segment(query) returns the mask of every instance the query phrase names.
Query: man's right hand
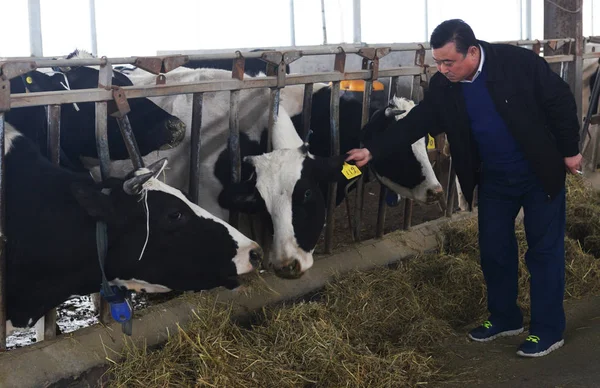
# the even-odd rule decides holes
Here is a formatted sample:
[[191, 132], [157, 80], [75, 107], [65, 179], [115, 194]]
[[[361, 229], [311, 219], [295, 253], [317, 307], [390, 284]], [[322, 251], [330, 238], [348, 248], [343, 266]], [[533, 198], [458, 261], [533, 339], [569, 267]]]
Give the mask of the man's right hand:
[[361, 167], [367, 164], [372, 158], [372, 156], [369, 150], [365, 148], [358, 149], [353, 149], [347, 152], [348, 156], [345, 161], [350, 161], [354, 160], [357, 167]]

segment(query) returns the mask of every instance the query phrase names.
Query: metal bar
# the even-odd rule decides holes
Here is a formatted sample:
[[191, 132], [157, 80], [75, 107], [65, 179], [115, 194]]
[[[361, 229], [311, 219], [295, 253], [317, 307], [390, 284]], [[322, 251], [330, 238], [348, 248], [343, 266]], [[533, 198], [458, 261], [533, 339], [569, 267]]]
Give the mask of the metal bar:
[[199, 205], [200, 164], [200, 160], [201, 140], [200, 131], [202, 123], [202, 113], [203, 93], [196, 93], [193, 95], [192, 110], [191, 135], [191, 151], [189, 189], [191, 201]]
[[[404, 51], [413, 51], [421, 48], [430, 49], [430, 45], [427, 41], [422, 43], [397, 43], [367, 44], [363, 43], [326, 45], [298, 46], [287, 46], [267, 48], [262, 51], [244, 51], [238, 50], [244, 58], [261, 58], [264, 53], [275, 51], [301, 51], [302, 56], [317, 55], [329, 55], [339, 53], [341, 50], [348, 54], [357, 54], [361, 49], [366, 47], [379, 48], [389, 48], [391, 52]], [[78, 59], [62, 59], [56, 60], [49, 57], [43, 57], [39, 55], [35, 55], [31, 57], [7, 57], [6, 60], [35, 60], [38, 68], [61, 66], [99, 66], [105, 64], [107, 60], [113, 64], [135, 64], [137, 57], [92, 58]], [[214, 52], [199, 54], [193, 53], [193, 54], [181, 52], [179, 53], [174, 52], [169, 55], [184, 55], [190, 60], [201, 60], [234, 59], [238, 57], [237, 51], [218, 52]], [[575, 38], [563, 38], [559, 39], [524, 40], [510, 41], [497, 41], [491, 43], [505, 43], [522, 46], [531, 45], [538, 42], [543, 44], [550, 42], [565, 43], [574, 42]], [[158, 58], [162, 56], [155, 56]]]
[[95, 4], [95, 0], [89, 0], [90, 23], [91, 46], [91, 53], [95, 56], [97, 56], [97, 36], [96, 19]]
[[[165, 85], [151, 85], [122, 87], [129, 98], [156, 97], [161, 96], [207, 92], [273, 87], [277, 86], [277, 77], [263, 77], [243, 80], [202, 81], [193, 83], [181, 83]], [[94, 89], [82, 89], [76, 90], [15, 94], [11, 96], [11, 108], [57, 104], [106, 101], [112, 100], [112, 94], [110, 90]], [[356, 71], [341, 73], [334, 72], [324, 73], [317, 73], [309, 75], [288, 75], [285, 80], [285, 85], [291, 85], [322, 82], [332, 82], [344, 80], [364, 80], [369, 79], [371, 75], [369, 71]], [[379, 70], [379, 77], [400, 76], [421, 74], [425, 71], [434, 73], [438, 71], [430, 66], [427, 71], [419, 67], [408, 67]]]
[[[59, 167], [60, 164], [60, 131], [61, 109], [61, 105], [49, 105], [47, 108], [47, 151], [50, 161]], [[56, 327], [57, 313], [56, 308], [53, 308], [44, 315], [44, 331], [43, 336], [44, 340], [48, 340], [56, 338]]]
[[30, 51], [31, 55], [36, 56], [42, 56], [43, 54], [42, 34], [41, 27], [41, 13], [40, 0], [28, 0], [29, 31], [30, 43]]
[[353, 0], [353, 43], [360, 43], [362, 39], [361, 34], [361, 0]]
[[454, 205], [456, 194], [456, 187], [455, 183], [456, 177], [456, 173], [453, 164], [452, 158], [450, 156], [449, 161], [450, 164], [449, 169], [449, 174], [447, 188], [447, 198], [445, 216], [447, 217], [451, 217], [454, 211]]
[[324, 0], [321, 0], [321, 9], [322, 19], [323, 39], [323, 44], [326, 45], [327, 43], [327, 31], [326, 24], [325, 9], [325, 5]]
[[[384, 233], [385, 224], [387, 209], [387, 205], [385, 201], [387, 194], [388, 190], [386, 186], [380, 183], [380, 189], [378, 203], [378, 210], [376, 228], [376, 237], [381, 238]], [[398, 76], [390, 77], [390, 84], [388, 92], [388, 101], [392, 99], [396, 94], [397, 90], [397, 86]]]
[[[228, 146], [231, 164], [231, 182], [236, 183], [240, 181], [241, 169], [240, 142], [239, 144], [239, 108], [238, 110], [240, 90], [230, 92], [229, 130]], [[235, 228], [237, 228], [239, 224], [239, 212], [235, 211], [229, 211], [229, 224]]]
[[5, 159], [5, 127], [4, 112], [0, 112], [0, 352], [6, 350], [6, 326], [7, 312], [6, 305], [7, 301], [6, 294], [6, 284], [7, 280], [6, 271], [6, 247], [5, 224], [6, 220], [5, 205], [6, 170]]
[[312, 108], [312, 99], [314, 86], [311, 82], [311, 84], [306, 84], [304, 88], [303, 104], [302, 119], [302, 139], [306, 139], [306, 135], [307, 135], [310, 129], [311, 116]]
[[429, 35], [429, 25], [428, 21], [429, 15], [428, 8], [429, 10], [428, 1], [429, 0], [424, 0], [424, 34], [425, 32], [424, 42], [428, 42], [430, 38]]
[[[107, 102], [96, 102], [95, 117], [96, 121], [95, 126], [95, 132], [96, 144], [100, 165], [101, 178], [103, 182], [109, 177], [110, 165], [110, 154], [108, 144], [107, 124], [108, 116], [108, 107]], [[112, 65], [108, 62], [99, 68], [98, 90], [112, 94], [111, 88], [112, 84]], [[108, 303], [104, 298], [100, 298], [97, 293], [92, 296], [100, 300], [99, 307], [99, 321], [105, 325], [111, 321], [110, 307]]]
[[280, 89], [272, 88], [270, 95], [269, 114], [268, 129], [267, 148], [267, 152], [271, 152], [273, 148], [273, 130], [276, 123], [278, 119], [279, 110], [280, 94]]
[[[365, 188], [364, 181], [364, 175], [360, 175], [356, 183], [356, 198], [354, 216], [355, 219], [353, 233], [356, 242], [362, 241], [360, 234], [362, 223], [362, 216], [364, 205], [364, 192]], [[362, 106], [361, 129], [366, 125], [369, 120], [369, 116], [371, 103], [372, 88], [373, 82], [370, 80], [366, 80], [364, 86]], [[365, 58], [363, 61], [363, 67], [369, 66], [369, 62]], [[363, 146], [362, 141], [359, 146]]]
[[59, 165], [60, 163], [60, 131], [61, 109], [61, 105], [49, 105], [47, 108], [47, 122], [48, 126], [47, 137], [47, 146], [48, 154], [50, 159], [54, 164]]
[[[404, 202], [404, 210], [403, 229], [406, 230], [410, 228], [412, 224], [412, 220], [413, 200], [405, 197]], [[413, 76], [413, 80], [411, 88], [411, 98], [414, 102], [418, 104], [421, 98], [421, 90], [420, 85], [421, 79], [420, 75]]]
[[530, 0], [525, 0], [526, 2], [526, 23], [525, 34], [526, 32], [525, 40], [531, 40], [532, 38], [532, 1]]
[[134, 135], [132, 129], [130, 122], [127, 115], [116, 118], [127, 150], [133, 165], [134, 169], [138, 169], [144, 167], [144, 163], [140, 153], [138, 145]]
[[296, 44], [295, 23], [295, 17], [294, 0], [290, 0], [290, 27], [291, 45], [293, 48]]
[[[339, 106], [340, 82], [333, 82], [331, 89], [330, 112], [331, 147], [331, 155], [340, 155], [339, 129]], [[333, 239], [332, 241], [334, 226], [334, 213], [336, 205], [337, 182], [331, 182], [329, 186], [326, 226], [325, 239], [325, 253], [331, 253], [332, 249]]]

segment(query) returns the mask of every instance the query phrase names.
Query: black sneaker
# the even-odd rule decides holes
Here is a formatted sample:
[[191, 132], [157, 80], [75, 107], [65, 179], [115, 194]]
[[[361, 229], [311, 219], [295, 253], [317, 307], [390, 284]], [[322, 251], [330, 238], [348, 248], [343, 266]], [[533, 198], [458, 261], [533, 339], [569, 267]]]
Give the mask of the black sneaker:
[[544, 337], [543, 339], [538, 336], [534, 335], [529, 335], [526, 339], [520, 346], [517, 352], [517, 355], [525, 357], [540, 357], [544, 356], [561, 347], [564, 345], [564, 339], [555, 340], [549, 339], [551, 337]]
[[488, 321], [484, 321], [482, 325], [472, 330], [468, 333], [468, 337], [472, 340], [479, 342], [485, 342], [490, 341], [498, 337], [508, 336], [512, 336], [517, 335], [523, 332], [524, 328], [523, 327], [517, 328], [511, 328], [503, 327], [499, 325], [495, 325]]

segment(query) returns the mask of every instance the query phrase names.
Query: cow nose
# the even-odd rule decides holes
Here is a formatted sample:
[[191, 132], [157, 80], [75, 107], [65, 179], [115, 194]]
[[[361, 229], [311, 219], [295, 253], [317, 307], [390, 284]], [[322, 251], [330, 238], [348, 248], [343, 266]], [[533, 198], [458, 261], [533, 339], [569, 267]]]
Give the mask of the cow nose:
[[176, 147], [184, 140], [186, 132], [186, 126], [184, 122], [174, 116], [166, 120], [166, 126], [170, 134], [170, 138], [167, 144], [164, 145], [159, 149], [164, 150]]
[[288, 264], [274, 269], [276, 275], [282, 278], [291, 279], [299, 278], [304, 273], [301, 270], [301, 263], [295, 259]]
[[252, 249], [249, 254], [249, 260], [251, 265], [255, 268], [260, 268], [262, 263], [263, 257], [263, 251], [261, 247], [257, 247], [253, 249]]
[[442, 197], [443, 199], [444, 191], [441, 185], [436, 186], [427, 190], [427, 200], [428, 202], [432, 202], [439, 201]]

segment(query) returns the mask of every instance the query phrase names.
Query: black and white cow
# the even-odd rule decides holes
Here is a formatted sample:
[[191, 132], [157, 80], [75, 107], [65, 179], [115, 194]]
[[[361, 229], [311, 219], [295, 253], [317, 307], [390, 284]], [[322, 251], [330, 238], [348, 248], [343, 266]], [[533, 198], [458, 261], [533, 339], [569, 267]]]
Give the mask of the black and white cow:
[[[181, 142], [185, 134], [185, 125], [182, 121], [166, 112], [147, 98], [137, 98], [128, 100], [131, 110], [128, 115], [140, 152], [144, 154], [160, 149], [172, 148]], [[62, 166], [84, 170], [79, 159], [83, 156], [97, 157], [95, 130], [95, 102], [72, 104], [62, 104], [61, 108], [60, 133], [62, 153]], [[30, 92], [43, 92], [70, 89], [84, 89], [97, 87], [99, 71], [91, 67], [74, 67], [65, 72], [46, 73], [38, 71], [33, 71], [11, 80], [11, 94]], [[45, 148], [47, 131], [45, 107], [14, 108], [7, 113], [6, 120], [21, 130], [25, 135]], [[108, 115], [107, 126], [110, 156], [117, 160], [129, 158], [116, 118]], [[114, 70], [112, 81], [114, 86], [132, 86], [131, 81], [124, 75]], [[39, 133], [32, 131], [40, 129]]]
[[234, 228], [188, 200], [180, 191], [156, 179], [165, 167], [166, 159], [130, 174], [124, 179], [109, 179], [102, 188], [86, 173], [78, 173], [52, 165], [31, 141], [7, 123], [6, 134], [6, 204], [7, 314], [9, 332], [15, 327], [32, 327], [45, 313], [73, 295], [82, 295], [98, 292], [101, 278], [96, 239], [96, 223], [101, 220], [107, 224], [108, 249], [105, 265], [106, 276], [111, 284], [137, 291], [164, 292], [171, 290], [201, 290], [221, 286], [232, 288], [237, 287], [237, 276], [252, 271], [262, 258], [261, 248]]
[[[202, 139], [199, 198], [201, 206], [227, 221], [230, 209], [252, 214], [266, 208], [272, 222], [273, 242], [269, 255], [269, 263], [279, 276], [288, 277], [300, 276], [313, 265], [313, 252], [323, 227], [325, 218], [325, 197], [321, 187], [336, 180], [345, 186], [348, 182], [341, 172], [345, 153], [337, 157], [328, 157], [329, 152], [322, 155], [316, 155], [308, 150], [294, 127], [289, 111], [294, 115], [301, 110], [303, 87], [288, 86], [282, 90], [278, 119], [274, 127], [272, 140], [273, 152], [266, 153], [266, 145], [269, 106], [269, 90], [264, 88], [241, 90], [239, 98], [240, 149], [244, 159], [241, 182], [237, 184], [230, 184], [230, 167], [227, 148], [229, 128], [229, 92], [204, 93], [202, 109]], [[144, 159], [150, 162], [157, 158], [168, 157], [171, 168], [166, 174], [166, 182], [183, 190], [188, 188], [190, 144], [189, 130], [186, 138], [178, 148], [147, 155]], [[199, 69], [195, 70], [177, 69], [165, 75], [168, 83], [231, 79], [231, 72], [217, 69]], [[156, 103], [184, 121], [189, 129], [191, 121], [191, 95], [151, 97]], [[129, 161], [113, 162], [110, 175], [121, 176], [131, 168]], [[154, 77], [142, 74], [138, 76], [134, 72], [129, 75], [135, 85], [149, 85], [154, 83]], [[93, 167], [93, 161], [87, 161], [94, 175], [98, 177], [98, 169]], [[431, 167], [428, 161], [425, 165], [414, 166], [420, 172], [427, 166]], [[315, 84], [315, 92], [327, 86]], [[311, 144], [316, 141], [311, 137]]]
[[[443, 195], [443, 189], [436, 176], [429, 160], [425, 137], [405, 149], [399, 149], [397, 153], [390, 157], [383, 163], [376, 164], [373, 170], [378, 180], [394, 192], [404, 197], [413, 199], [423, 203], [432, 203], [440, 200]], [[330, 124], [330, 108], [331, 88], [323, 84], [315, 84], [314, 88], [310, 127], [312, 131], [310, 146], [310, 152], [316, 155], [325, 156], [330, 154], [331, 139]], [[361, 127], [362, 102], [354, 99], [341, 97], [339, 111], [340, 152], [344, 153], [354, 148], [359, 148], [361, 140], [366, 136], [376, 136], [376, 133], [364, 133]], [[304, 88], [303, 84], [284, 88], [282, 92], [281, 103], [290, 115], [298, 133], [300, 133], [302, 125], [301, 121], [302, 103]], [[413, 101], [395, 97], [390, 103], [396, 111], [401, 110], [407, 112], [394, 117], [397, 121], [402, 118], [415, 106]], [[338, 206], [345, 197], [346, 182], [339, 180], [336, 202]], [[371, 115], [375, 113], [375, 108], [370, 108]], [[326, 193], [328, 189], [325, 185], [322, 189]]]

